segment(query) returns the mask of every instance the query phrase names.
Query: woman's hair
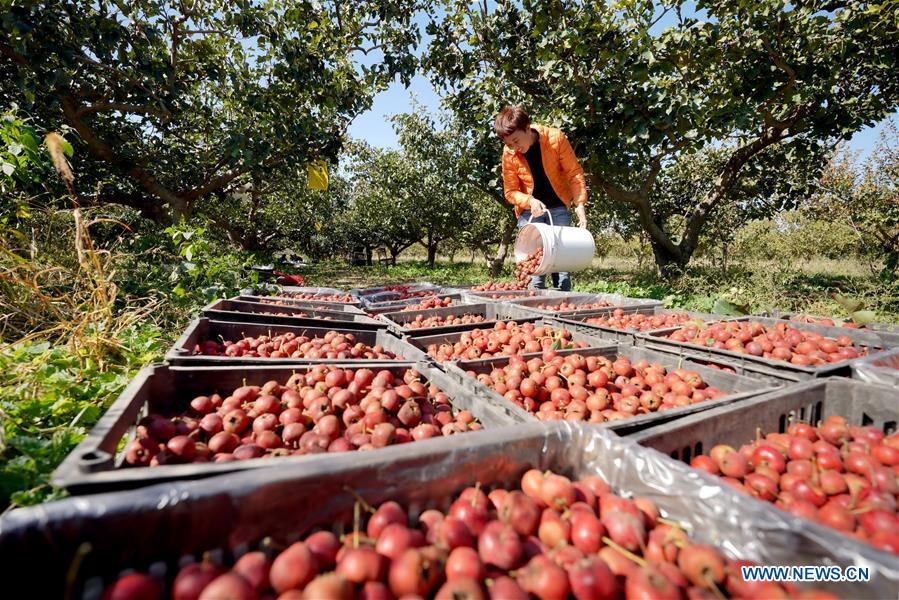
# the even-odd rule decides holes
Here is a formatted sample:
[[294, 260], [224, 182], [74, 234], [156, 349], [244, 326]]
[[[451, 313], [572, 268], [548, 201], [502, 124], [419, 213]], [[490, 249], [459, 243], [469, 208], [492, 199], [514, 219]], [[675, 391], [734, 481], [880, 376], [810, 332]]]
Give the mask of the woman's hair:
[[530, 125], [530, 119], [526, 112], [519, 106], [506, 106], [500, 111], [495, 120], [494, 128], [496, 133], [500, 138], [504, 138], [518, 130], [527, 131]]

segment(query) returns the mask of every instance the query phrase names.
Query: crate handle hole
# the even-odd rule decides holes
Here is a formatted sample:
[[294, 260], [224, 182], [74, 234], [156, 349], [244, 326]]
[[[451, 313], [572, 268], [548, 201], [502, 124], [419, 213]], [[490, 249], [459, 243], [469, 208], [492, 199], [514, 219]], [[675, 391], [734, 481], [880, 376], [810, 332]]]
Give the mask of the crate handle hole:
[[823, 401], [818, 401], [814, 406], [814, 417], [812, 421], [813, 425], [817, 423], [822, 420], [823, 412]]
[[694, 456], [698, 456], [702, 454], [703, 454], [703, 446], [701, 441], [699, 441], [695, 444], [694, 449]]
[[687, 447], [683, 449], [682, 459], [685, 463], [689, 464], [691, 462], [692, 456], [692, 449], [689, 447]]
[[780, 414], [778, 424], [778, 429], [779, 433], [784, 433], [786, 430], [786, 424], [788, 420], [786, 414]]
[[884, 423], [883, 431], [887, 435], [891, 435], [895, 433], [897, 429], [897, 421], [888, 421]]

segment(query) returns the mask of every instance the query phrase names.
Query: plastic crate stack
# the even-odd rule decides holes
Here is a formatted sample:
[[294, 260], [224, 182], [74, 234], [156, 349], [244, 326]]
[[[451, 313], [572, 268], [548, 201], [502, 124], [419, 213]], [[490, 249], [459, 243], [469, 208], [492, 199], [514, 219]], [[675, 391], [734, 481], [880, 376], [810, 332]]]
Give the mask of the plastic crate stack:
[[[193, 563], [227, 568], [262, 554], [270, 561], [296, 541], [316, 531], [332, 531], [342, 540], [368, 519], [367, 507], [394, 500], [404, 507], [412, 527], [426, 510], [448, 511], [448, 502], [466, 487], [482, 490], [513, 489], [528, 469], [550, 470], [573, 478], [599, 476], [619, 495], [652, 499], [667, 523], [678, 523], [694, 541], [715, 546], [728, 558], [773, 565], [868, 566], [872, 571], [870, 582], [815, 585], [844, 597], [896, 597], [899, 592], [899, 560], [896, 555], [741, 492], [717, 476], [688, 465], [716, 445], [740, 446], [768, 433], [781, 434], [798, 421], [814, 424], [833, 415], [892, 435], [899, 420], [899, 401], [893, 371], [899, 335], [887, 331], [855, 330], [761, 317], [733, 318], [665, 309], [660, 302], [617, 295], [539, 291], [481, 291], [422, 282], [351, 290], [283, 287], [274, 295], [255, 290], [208, 305], [167, 354], [165, 363], [144, 368], [54, 475], [54, 483], [79, 497], [13, 511], [0, 518], [0, 547], [9, 573], [22, 572], [40, 560], [42, 578], [12, 578], [11, 597], [101, 598], [129, 572], [148, 577], [169, 598], [178, 574]], [[670, 339], [676, 329], [742, 318], [773, 328], [782, 323], [827, 337], [845, 336], [869, 353], [867, 359], [810, 367]], [[623, 374], [653, 365], [690, 383], [691, 400], [662, 410], [645, 402], [634, 413], [594, 407], [640, 393], [624, 374], [577, 383], [588, 365], [620, 365]], [[553, 359], [553, 388], [567, 391], [537, 402], [506, 383]], [[575, 401], [594, 406], [584, 413], [545, 405]], [[282, 592], [266, 581], [255, 592], [261, 596]], [[434, 597], [443, 582], [441, 574], [422, 596]], [[532, 335], [539, 347], [511, 340]]]

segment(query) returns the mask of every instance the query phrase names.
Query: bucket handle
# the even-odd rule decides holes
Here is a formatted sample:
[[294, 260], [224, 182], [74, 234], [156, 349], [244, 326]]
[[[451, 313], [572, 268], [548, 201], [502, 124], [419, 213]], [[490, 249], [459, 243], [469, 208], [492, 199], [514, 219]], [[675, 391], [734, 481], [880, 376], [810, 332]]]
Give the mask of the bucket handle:
[[[549, 209], [546, 209], [545, 211], [549, 218], [549, 223], [551, 227], [554, 227], [552, 215]], [[533, 212], [532, 211], [528, 221], [529, 225], [534, 217]]]

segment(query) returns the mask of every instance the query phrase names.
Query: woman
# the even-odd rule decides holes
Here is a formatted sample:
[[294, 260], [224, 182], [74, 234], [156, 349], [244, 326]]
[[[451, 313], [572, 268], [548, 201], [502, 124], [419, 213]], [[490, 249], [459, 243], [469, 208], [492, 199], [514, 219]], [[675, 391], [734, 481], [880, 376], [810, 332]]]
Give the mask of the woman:
[[[549, 223], [551, 214], [553, 225], [571, 225], [569, 208], [574, 205], [579, 227], [586, 228], [587, 224], [585, 204], [587, 197], [583, 171], [565, 134], [558, 129], [530, 123], [528, 116], [521, 107], [506, 106], [496, 117], [494, 129], [505, 145], [502, 157], [502, 169], [505, 199], [515, 207], [519, 229], [530, 222]], [[571, 281], [569, 273], [552, 273], [553, 286], [563, 291], [571, 291]], [[544, 288], [544, 276], [532, 276], [531, 287]]]

